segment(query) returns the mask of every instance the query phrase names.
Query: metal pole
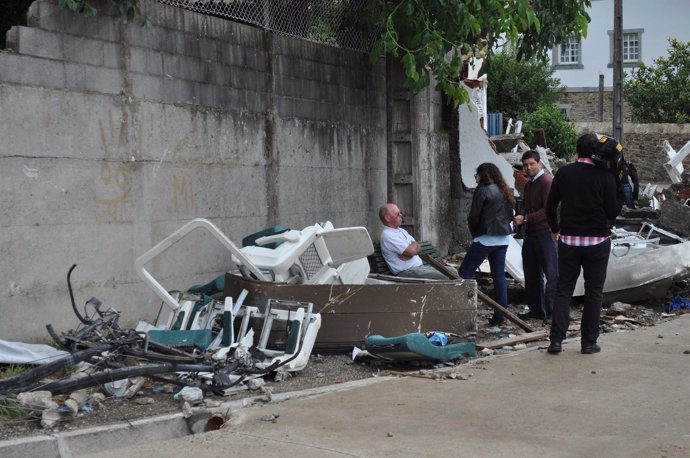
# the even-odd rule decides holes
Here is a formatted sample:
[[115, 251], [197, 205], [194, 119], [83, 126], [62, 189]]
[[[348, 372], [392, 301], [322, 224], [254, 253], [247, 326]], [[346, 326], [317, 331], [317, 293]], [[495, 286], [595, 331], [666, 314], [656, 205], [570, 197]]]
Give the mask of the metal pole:
[[623, 15], [623, 0], [614, 0], [614, 26], [613, 49], [614, 62], [613, 63], [614, 70], [613, 81], [613, 136], [617, 139], [619, 143], [623, 144], [623, 82], [622, 59], [622, 37]]
[[599, 89], [598, 112], [598, 120], [599, 122], [603, 122], [604, 103], [604, 74], [600, 74], [599, 77]]

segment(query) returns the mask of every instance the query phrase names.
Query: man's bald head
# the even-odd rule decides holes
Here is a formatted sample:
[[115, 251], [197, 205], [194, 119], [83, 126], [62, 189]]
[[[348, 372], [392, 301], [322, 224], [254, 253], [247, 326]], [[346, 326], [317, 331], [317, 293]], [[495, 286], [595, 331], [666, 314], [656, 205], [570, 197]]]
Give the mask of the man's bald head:
[[379, 209], [379, 217], [382, 223], [386, 226], [394, 228], [398, 228], [402, 222], [402, 214], [397, 206], [393, 203], [387, 203], [382, 205]]

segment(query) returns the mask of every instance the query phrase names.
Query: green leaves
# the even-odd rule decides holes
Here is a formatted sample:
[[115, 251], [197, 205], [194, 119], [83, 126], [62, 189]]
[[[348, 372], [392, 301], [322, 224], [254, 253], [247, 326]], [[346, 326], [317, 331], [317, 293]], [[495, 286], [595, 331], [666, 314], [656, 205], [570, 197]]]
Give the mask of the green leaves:
[[642, 64], [628, 76], [624, 84], [624, 96], [629, 105], [633, 120], [642, 123], [690, 123], [690, 42], [684, 43], [672, 38], [669, 41], [668, 57], [662, 57], [655, 60], [653, 65], [649, 66]]
[[59, 0], [58, 5], [62, 8], [87, 16], [94, 16], [97, 14], [97, 10], [85, 0]]
[[[140, 5], [143, 0], [112, 0], [113, 4], [112, 10], [115, 15], [123, 17], [130, 21], [134, 20], [137, 17], [141, 17], [141, 25], [149, 28], [151, 24], [150, 20], [141, 13]], [[65, 9], [87, 16], [95, 16], [98, 10], [92, 6], [87, 0], [58, 0], [59, 7]]]
[[535, 58], [527, 60], [518, 60], [514, 52], [502, 51], [488, 57], [486, 62], [487, 72], [490, 76], [487, 94], [488, 111], [501, 112], [506, 117], [517, 118], [521, 119], [541, 106], [553, 103], [557, 101], [562, 90], [559, 79], [553, 77], [554, 70], [549, 63]]
[[574, 156], [575, 152], [578, 135], [572, 123], [564, 120], [563, 115], [560, 108], [553, 104], [548, 104], [543, 106], [525, 117], [523, 130], [530, 145], [532, 141], [532, 129], [539, 128], [543, 129], [545, 134], [548, 145], [552, 152], [558, 157], [568, 159]]
[[415, 93], [426, 87], [422, 84], [433, 76], [438, 86], [453, 104], [467, 103], [468, 97], [461, 84], [461, 62], [476, 56], [482, 57], [491, 53], [494, 47], [509, 42], [515, 48], [518, 56], [526, 59], [536, 56], [545, 61], [547, 51], [557, 44], [572, 36], [578, 37], [584, 34], [589, 20], [586, 10], [591, 4], [590, 0], [438, 0], [432, 1], [416, 0], [372, 0], [370, 11], [373, 21], [382, 31], [373, 48], [371, 55], [373, 61], [387, 54], [399, 59], [403, 66], [408, 87]]
[[419, 73], [417, 72], [417, 68], [415, 60], [415, 56], [409, 52], [403, 56], [402, 61], [403, 67], [405, 71], [407, 78], [415, 82], [419, 81]]

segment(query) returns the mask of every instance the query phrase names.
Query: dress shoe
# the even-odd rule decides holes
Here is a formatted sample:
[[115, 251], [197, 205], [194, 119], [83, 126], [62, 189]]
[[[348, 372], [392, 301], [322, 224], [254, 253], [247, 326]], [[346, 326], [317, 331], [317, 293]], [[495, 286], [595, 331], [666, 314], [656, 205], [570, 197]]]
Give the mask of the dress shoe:
[[555, 354], [560, 353], [562, 350], [562, 343], [559, 341], [552, 341], [549, 346], [547, 350], [548, 353]]
[[525, 313], [521, 313], [517, 315], [521, 320], [534, 319], [543, 320], [544, 318], [543, 316], [531, 312], [527, 312]]
[[501, 326], [507, 323], [505, 318], [501, 318], [499, 319], [495, 317], [491, 317], [488, 321], [489, 324], [493, 326]]
[[551, 316], [546, 316], [545, 318], [544, 316], [543, 323], [542, 321], [543, 326], [549, 326], [553, 323], [552, 322]]
[[597, 353], [601, 351], [601, 347], [595, 343], [591, 344], [587, 344], [582, 346], [581, 349], [581, 353], [584, 354], [592, 354]]

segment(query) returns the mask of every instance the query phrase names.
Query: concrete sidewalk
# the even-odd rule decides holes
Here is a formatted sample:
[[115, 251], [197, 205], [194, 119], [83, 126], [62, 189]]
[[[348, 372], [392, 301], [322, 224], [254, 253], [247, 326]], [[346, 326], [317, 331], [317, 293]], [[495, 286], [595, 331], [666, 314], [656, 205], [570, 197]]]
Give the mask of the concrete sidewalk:
[[[520, 351], [504, 356], [479, 360], [476, 364], [460, 367], [459, 373], [472, 376], [467, 380], [433, 380], [409, 377], [377, 379], [348, 386], [337, 386], [317, 396], [292, 395], [282, 396], [287, 401], [243, 409], [235, 402], [230, 423], [217, 432], [160, 441], [161, 437], [174, 422], [160, 420], [159, 427], [112, 430], [80, 436], [79, 441], [61, 442], [60, 456], [83, 455], [105, 457], [140, 456], [154, 457], [283, 456], [316, 457], [369, 456], [574, 457], [671, 457], [690, 456], [690, 406], [687, 389], [690, 373], [690, 347], [690, 314], [653, 327], [601, 336], [602, 354], [580, 355], [579, 339], [564, 343], [564, 352], [558, 355], [547, 354], [544, 348]], [[118, 440], [120, 445], [143, 434], [151, 440], [149, 444], [106, 450], [106, 438]], [[273, 413], [280, 414], [276, 422], [261, 421], [261, 417]]]

